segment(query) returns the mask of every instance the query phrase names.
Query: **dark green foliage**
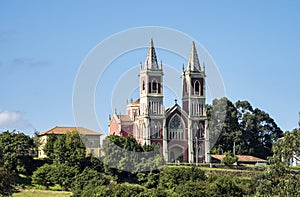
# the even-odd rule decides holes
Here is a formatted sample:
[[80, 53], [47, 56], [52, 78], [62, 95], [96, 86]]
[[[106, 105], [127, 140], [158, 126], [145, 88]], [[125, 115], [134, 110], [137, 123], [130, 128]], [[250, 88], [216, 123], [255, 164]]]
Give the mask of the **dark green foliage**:
[[209, 187], [210, 192], [210, 196], [217, 196], [215, 197], [222, 196], [243, 196], [244, 194], [244, 193], [241, 187], [236, 183], [236, 179], [232, 178], [234, 177], [226, 176], [218, 176], [214, 181], [210, 183]]
[[282, 136], [283, 132], [269, 115], [269, 114], [257, 108], [253, 109], [251, 105], [248, 101], [237, 101], [235, 105], [225, 97], [220, 99], [215, 99], [212, 105], [208, 107], [207, 113], [209, 122], [210, 136], [211, 143], [215, 145], [215, 149], [219, 148], [225, 152], [228, 151], [232, 151], [235, 143], [235, 148], [236, 154], [253, 155], [265, 159], [272, 154], [272, 145], [278, 138]]
[[91, 155], [90, 155], [83, 159], [83, 161], [81, 163], [81, 168], [79, 169], [83, 169], [87, 168], [87, 167], [97, 171], [98, 172], [104, 172], [104, 166], [103, 161], [99, 158], [97, 158]]
[[274, 144], [273, 148], [274, 154], [272, 159], [277, 161], [277, 163], [283, 160], [283, 164], [289, 166], [290, 164], [290, 159], [291, 159], [293, 155], [300, 155], [300, 128], [298, 129], [294, 129], [293, 131], [289, 132], [285, 132], [284, 137], [276, 143]]
[[300, 145], [300, 129], [295, 129], [291, 132], [287, 132], [284, 134], [284, 138], [279, 141], [273, 145], [274, 156], [269, 158], [270, 165], [267, 171], [262, 174], [257, 176], [253, 178], [253, 182], [252, 187], [255, 192], [255, 196], [300, 196], [300, 179], [299, 174], [297, 175], [289, 169], [289, 161], [293, 154], [299, 155], [300, 151], [299, 147]]
[[9, 171], [13, 173], [22, 173], [31, 174], [31, 164], [33, 160], [32, 155], [31, 157], [30, 153], [33, 148], [33, 140], [28, 136], [23, 133], [19, 132], [12, 132], [6, 131], [0, 134], [0, 165], [7, 169]]
[[86, 190], [87, 192], [89, 191], [93, 188], [104, 185], [109, 185], [112, 180], [112, 178], [107, 175], [106, 175], [103, 173], [101, 173], [88, 167], [84, 169], [84, 171], [76, 176], [74, 181], [72, 184], [72, 188], [73, 196], [81, 196]]
[[149, 145], [151, 146], [146, 145], [143, 147], [132, 137], [124, 137], [112, 135], [107, 137], [104, 141], [103, 148], [105, 156], [103, 160], [105, 165], [106, 173], [110, 172], [118, 177], [118, 182], [129, 182], [134, 183], [138, 180], [136, 176], [138, 172], [151, 172], [157, 169], [164, 164], [163, 158], [160, 154], [155, 146]]
[[44, 186], [46, 190], [47, 188], [48, 190], [49, 186], [53, 186], [55, 183], [55, 168], [57, 168], [53, 165], [48, 164], [44, 164], [44, 165], [40, 167], [33, 173], [32, 178], [32, 183]]
[[159, 185], [165, 188], [172, 189], [173, 189], [178, 185], [186, 183], [188, 181], [198, 181], [205, 180], [205, 176], [203, 171], [199, 168], [195, 167], [165, 167], [161, 172], [160, 174]]
[[5, 169], [1, 167], [0, 168], [0, 196], [11, 196], [13, 192], [17, 191], [16, 190], [14, 186], [13, 176]]
[[124, 183], [121, 184], [111, 184], [108, 186], [100, 186], [92, 188], [90, 191], [84, 191], [82, 195], [83, 197], [104, 196], [109, 196], [113, 197], [118, 196], [127, 197], [138, 196], [147, 189], [139, 185]]
[[139, 184], [148, 188], [156, 188], [158, 184], [159, 178], [159, 172], [155, 171], [151, 172], [139, 172], [137, 175], [138, 182]]
[[228, 166], [234, 164], [236, 162], [237, 162], [238, 159], [237, 156], [233, 155], [233, 152], [232, 154], [229, 150], [229, 152], [225, 152], [225, 156], [222, 160], [222, 164], [223, 163]]
[[51, 165], [55, 165], [55, 169], [54, 173], [55, 183], [60, 185], [63, 189], [63, 190], [68, 191], [71, 186], [72, 183], [75, 179], [75, 177], [79, 172], [78, 168], [77, 168], [73, 166], [69, 166], [69, 165], [65, 163], [66, 164], [53, 164]]
[[55, 163], [57, 164], [61, 164], [65, 163], [69, 165], [70, 166], [80, 167], [81, 162], [83, 161], [86, 155], [86, 150], [78, 132], [74, 131], [75, 132], [68, 132], [67, 134], [61, 135], [49, 135], [44, 149], [46, 154], [49, 158], [51, 160]]
[[200, 181], [192, 182], [194, 181], [189, 181], [183, 184], [178, 185], [175, 190], [178, 195], [178, 196], [187, 197], [197, 197], [199, 196], [204, 197], [208, 196], [207, 197], [211, 196], [212, 192], [210, 192], [208, 188], [209, 184], [206, 184], [208, 183], [204, 181]]

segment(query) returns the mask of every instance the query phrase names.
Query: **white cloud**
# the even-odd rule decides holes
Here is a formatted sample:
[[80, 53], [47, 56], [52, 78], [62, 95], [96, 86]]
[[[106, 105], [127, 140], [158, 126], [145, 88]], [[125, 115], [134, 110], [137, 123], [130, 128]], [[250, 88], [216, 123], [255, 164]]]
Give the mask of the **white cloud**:
[[3, 129], [16, 129], [32, 128], [32, 126], [28, 121], [24, 120], [21, 112], [17, 111], [0, 111], [0, 128]]

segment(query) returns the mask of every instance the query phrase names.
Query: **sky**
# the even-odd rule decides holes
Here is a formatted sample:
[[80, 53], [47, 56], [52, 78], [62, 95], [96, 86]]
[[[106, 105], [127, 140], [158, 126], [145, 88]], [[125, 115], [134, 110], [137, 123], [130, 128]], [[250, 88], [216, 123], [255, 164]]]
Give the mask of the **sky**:
[[[73, 97], [74, 85], [83, 61], [95, 47], [112, 36], [129, 29], [147, 26], [156, 26], [169, 28], [185, 33], [203, 46], [211, 56], [216, 64], [223, 81], [227, 97], [233, 102], [240, 100], [248, 100], [254, 108], [259, 108], [269, 113], [282, 130], [291, 130], [298, 126], [300, 106], [299, 78], [300, 68], [300, 2], [295, 0], [285, 1], [221, 1], [93, 1], [57, 1], [32, 1], [0, 0], [0, 11], [0, 130], [14, 130], [23, 131], [30, 135], [36, 131], [40, 132], [50, 129], [55, 126], [72, 126], [76, 124], [74, 120]], [[141, 49], [123, 54], [112, 62], [104, 77], [99, 77], [98, 85], [95, 91], [95, 111], [102, 133], [107, 133], [107, 123], [108, 115], [114, 112], [114, 106], [107, 104], [107, 100], [111, 100], [112, 92], [102, 92], [100, 85], [105, 85], [109, 91], [122, 76], [132, 68], [137, 68], [140, 62], [145, 62], [147, 47]], [[171, 55], [163, 50], [157, 50], [157, 55], [159, 60], [163, 59], [168, 65], [174, 64], [176, 69], [180, 70], [182, 63], [186, 63], [186, 58]], [[170, 92], [164, 102], [166, 106], [172, 105], [175, 96]], [[118, 109], [121, 113], [125, 112], [125, 100], [123, 109]], [[117, 94], [113, 94], [116, 100]], [[155, 34], [153, 38], [155, 45]], [[150, 38], [144, 42], [149, 42]]]

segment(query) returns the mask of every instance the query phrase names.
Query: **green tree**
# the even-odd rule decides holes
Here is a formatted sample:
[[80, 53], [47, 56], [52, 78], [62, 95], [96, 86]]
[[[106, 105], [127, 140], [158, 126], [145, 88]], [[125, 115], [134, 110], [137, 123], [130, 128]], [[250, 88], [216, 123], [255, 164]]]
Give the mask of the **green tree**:
[[11, 196], [13, 192], [17, 191], [16, 190], [14, 186], [14, 183], [12, 174], [7, 171], [7, 170], [2, 167], [0, 167], [0, 196]]
[[238, 159], [236, 155], [233, 155], [233, 153], [229, 151], [227, 152], [225, 152], [225, 156], [222, 160], [222, 164], [223, 163], [228, 166], [233, 164], [238, 161]]
[[273, 159], [273, 163], [278, 162], [276, 163], [283, 162], [284, 165], [289, 166], [290, 164], [291, 159], [296, 159], [298, 158], [293, 158], [293, 156], [299, 156], [300, 154], [300, 127], [299, 129], [295, 129], [290, 132], [286, 132], [284, 133], [284, 137], [282, 138], [274, 144], [273, 148], [274, 154], [272, 158], [270, 159]]
[[33, 173], [32, 178], [32, 183], [44, 186], [46, 190], [47, 188], [48, 190], [49, 186], [53, 186], [55, 183], [55, 177], [54, 173], [55, 173], [56, 166], [48, 164], [44, 164], [44, 165], [40, 167]]
[[67, 163], [70, 166], [80, 167], [81, 163], [85, 158], [86, 154], [86, 150], [78, 132], [74, 131], [75, 132], [69, 132], [65, 134], [61, 135], [49, 135], [45, 147], [45, 152], [49, 159], [53, 161], [54, 163], [59, 164]]
[[238, 150], [240, 149], [239, 142], [241, 139], [241, 135], [242, 135], [240, 126], [238, 120], [238, 113], [234, 105], [231, 101], [224, 97], [220, 99], [214, 99], [212, 105], [207, 106], [207, 111], [208, 121], [210, 136], [210, 142], [220, 149], [224, 151], [232, 151], [234, 144], [234, 140], [237, 144], [236, 149]]
[[236, 180], [232, 177], [227, 175], [223, 176], [217, 176], [215, 180], [209, 184], [210, 196], [216, 196], [214, 197], [223, 196], [244, 196], [245, 193], [244, 192], [241, 187], [237, 184]]
[[75, 177], [75, 179], [72, 184], [72, 188], [73, 196], [82, 196], [83, 193], [86, 192], [88, 193], [90, 191], [94, 188], [98, 186], [105, 185], [109, 185], [113, 178], [107, 175], [106, 175], [88, 167]]
[[233, 150], [235, 143], [235, 154], [244, 154], [251, 155], [266, 159], [267, 157], [272, 155], [272, 145], [278, 138], [282, 136], [283, 132], [269, 115], [269, 114], [257, 108], [255, 110], [248, 101], [238, 101], [234, 104], [226, 98], [219, 99], [215, 99], [210, 107], [209, 105], [207, 111], [210, 136], [210, 140], [212, 144], [215, 144], [215, 149], [219, 148], [225, 152]]
[[[156, 169], [160, 166], [164, 164], [163, 158], [160, 154], [156, 147], [152, 146], [146, 146], [142, 147], [136, 140], [135, 138], [131, 137], [124, 137], [112, 135], [107, 137], [104, 141], [103, 145], [103, 149], [105, 156], [103, 160], [105, 165], [106, 171], [111, 171], [119, 177], [119, 181], [131, 181], [136, 180], [136, 173], [143, 171], [152, 171]], [[117, 172], [114, 170], [117, 169]]]
[[205, 180], [205, 175], [203, 171], [199, 168], [195, 167], [165, 167], [160, 173], [159, 185], [163, 187], [163, 188], [172, 189], [176, 188], [177, 186], [178, 185], [186, 183], [188, 181], [200, 181]]
[[77, 174], [79, 174], [79, 172], [78, 168], [74, 166], [70, 166], [66, 163], [61, 163], [63, 164], [53, 164], [51, 165], [55, 166], [54, 174], [53, 178], [55, 179], [55, 183], [60, 185], [64, 191], [65, 189], [66, 191], [70, 189], [73, 181], [74, 181]]
[[284, 133], [284, 137], [280, 139], [280, 140], [273, 144], [273, 149], [274, 155], [268, 159], [270, 164], [267, 171], [253, 178], [253, 187], [255, 191], [255, 196], [300, 196], [300, 180], [299, 182], [300, 177], [294, 171], [289, 168], [290, 160], [293, 155], [300, 155], [300, 148], [299, 150], [300, 143], [300, 129], [294, 129], [293, 131]]
[[30, 153], [33, 148], [33, 140], [28, 136], [21, 132], [17, 132], [13, 131], [13, 132], [6, 131], [0, 134], [0, 165], [7, 169], [9, 171], [15, 173], [31, 173], [30, 170], [30, 166], [33, 160], [32, 155], [31, 157]]

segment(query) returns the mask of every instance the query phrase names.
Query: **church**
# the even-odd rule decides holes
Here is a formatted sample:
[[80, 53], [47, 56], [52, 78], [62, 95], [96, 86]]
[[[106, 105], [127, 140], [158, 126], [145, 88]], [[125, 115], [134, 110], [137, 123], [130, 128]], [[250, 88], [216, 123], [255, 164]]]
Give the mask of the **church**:
[[[162, 62], [158, 63], [153, 40], [151, 39], [146, 59], [144, 65], [140, 64], [139, 79], [139, 98], [134, 101], [127, 102], [126, 111], [124, 115], [115, 113], [109, 116], [109, 121], [108, 125], [109, 135], [132, 136], [141, 144], [156, 145], [167, 162], [186, 162], [191, 163], [206, 162], [210, 162], [209, 149], [209, 133], [206, 129], [207, 125], [207, 121], [205, 105], [206, 101], [205, 78], [205, 67], [204, 62], [201, 66], [194, 41], [193, 41], [186, 68], [183, 64], [181, 77], [182, 83], [182, 93], [181, 106], [176, 99], [173, 106], [166, 108], [164, 106], [163, 76], [164, 76]], [[180, 75], [177, 79], [180, 80]]]

